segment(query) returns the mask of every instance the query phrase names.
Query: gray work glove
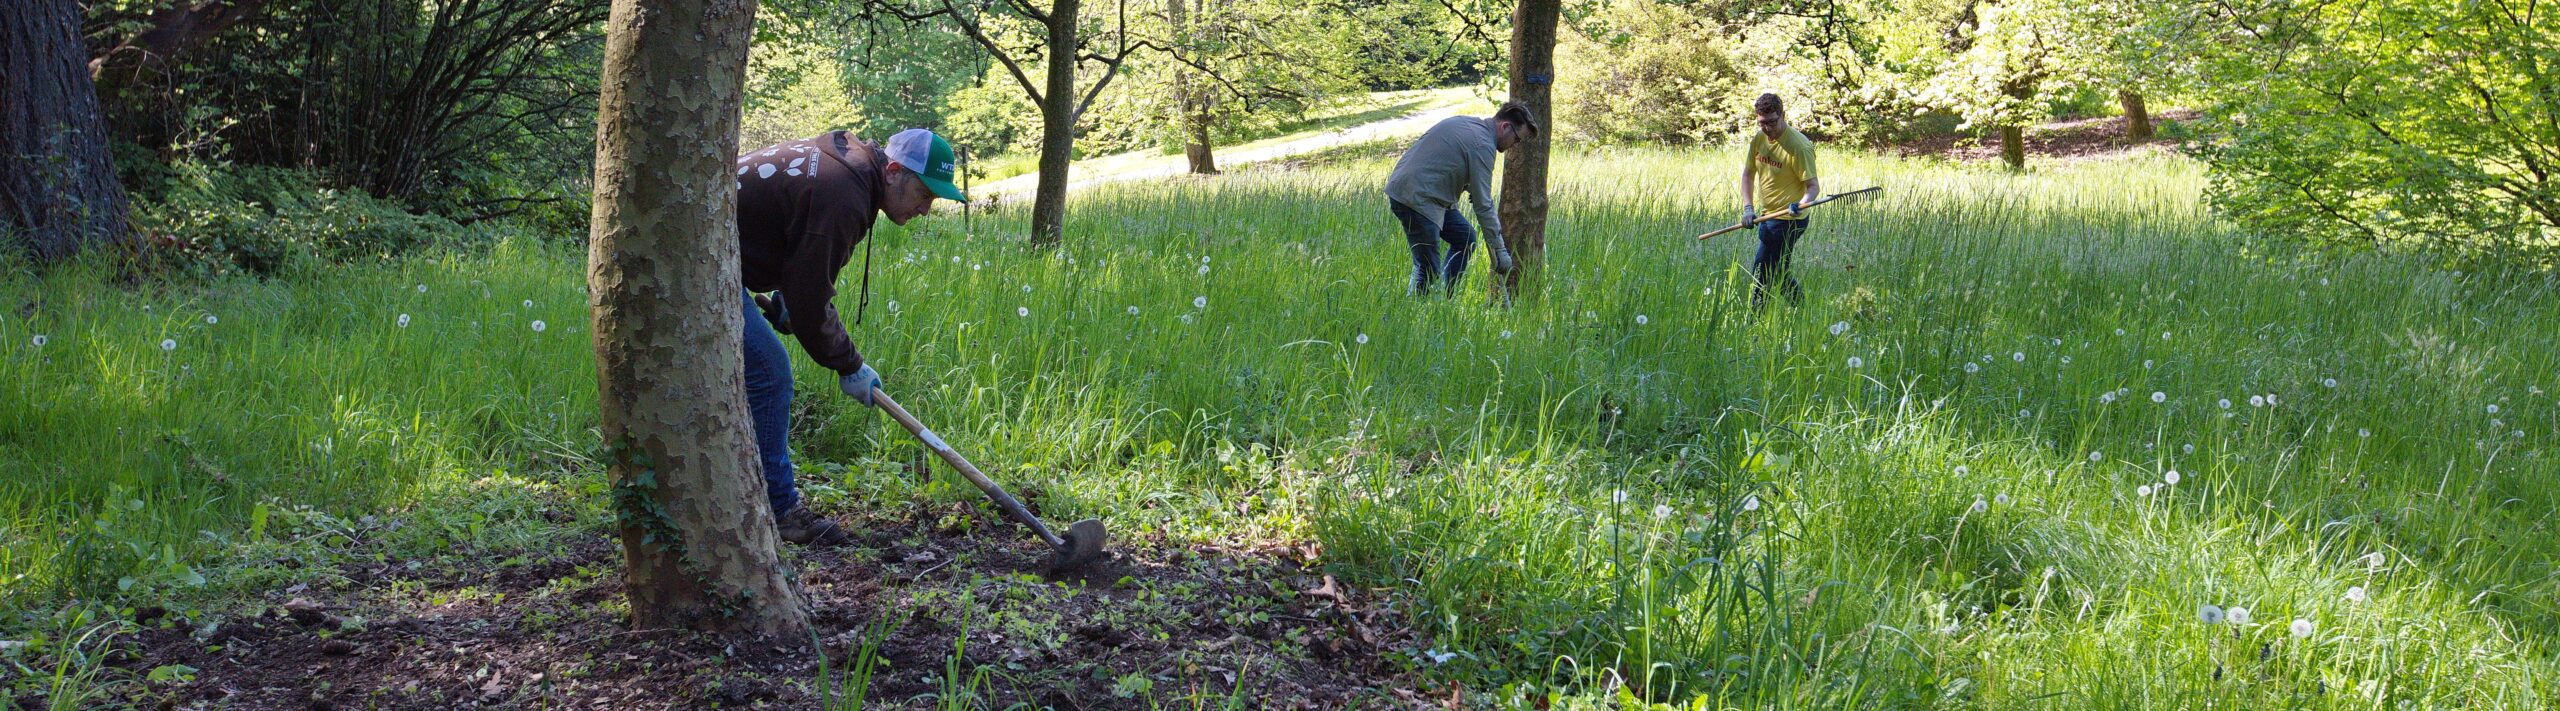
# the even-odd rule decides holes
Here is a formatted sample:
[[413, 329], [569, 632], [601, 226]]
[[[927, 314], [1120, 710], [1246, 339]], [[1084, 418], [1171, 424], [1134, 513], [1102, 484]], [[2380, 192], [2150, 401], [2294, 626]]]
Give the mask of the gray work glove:
[[881, 379], [876, 371], [868, 363], [852, 373], [840, 375], [840, 387], [845, 394], [852, 397], [863, 406], [878, 406], [873, 395], [881, 386]]
[[1516, 267], [1516, 263], [1501, 234], [1495, 231], [1486, 231], [1485, 236], [1485, 241], [1492, 258], [1491, 267], [1496, 274], [1510, 274]]
[[1747, 205], [1742, 210], [1741, 224], [1748, 224], [1756, 221], [1759, 216], [1755, 207]]

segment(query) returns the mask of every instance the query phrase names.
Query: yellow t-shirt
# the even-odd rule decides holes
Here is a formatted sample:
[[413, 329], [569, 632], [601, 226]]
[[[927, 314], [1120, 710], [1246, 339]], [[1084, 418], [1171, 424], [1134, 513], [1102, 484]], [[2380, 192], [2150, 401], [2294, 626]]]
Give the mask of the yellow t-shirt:
[[[1809, 140], [1791, 125], [1774, 145], [1764, 134], [1754, 131], [1746, 152], [1746, 168], [1755, 170], [1754, 204], [1764, 215], [1794, 204], [1804, 197], [1806, 183], [1818, 177], [1814, 148]], [[1782, 219], [1804, 219], [1800, 215]]]

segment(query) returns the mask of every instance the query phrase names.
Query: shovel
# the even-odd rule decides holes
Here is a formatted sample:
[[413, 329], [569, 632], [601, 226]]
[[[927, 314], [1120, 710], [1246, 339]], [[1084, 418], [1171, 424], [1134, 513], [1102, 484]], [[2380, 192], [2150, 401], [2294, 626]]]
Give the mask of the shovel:
[[872, 401], [894, 418], [923, 444], [985, 493], [990, 499], [1015, 518], [1033, 529], [1053, 550], [1046, 569], [1052, 573], [1062, 573], [1083, 567], [1103, 557], [1107, 535], [1103, 525], [1098, 519], [1084, 519], [1071, 524], [1063, 537], [1055, 533], [1021, 503], [990, 479], [882, 391], [874, 388]]
[[[1762, 215], [1756, 219], [1726, 227], [1698, 236], [1697, 239], [1702, 240], [1752, 227], [1764, 222], [1796, 215], [1794, 205], [1775, 212]], [[1881, 185], [1859, 190], [1835, 194], [1818, 199], [1802, 206], [1808, 208], [1839, 200], [1857, 197], [1875, 193], [1881, 190]]]

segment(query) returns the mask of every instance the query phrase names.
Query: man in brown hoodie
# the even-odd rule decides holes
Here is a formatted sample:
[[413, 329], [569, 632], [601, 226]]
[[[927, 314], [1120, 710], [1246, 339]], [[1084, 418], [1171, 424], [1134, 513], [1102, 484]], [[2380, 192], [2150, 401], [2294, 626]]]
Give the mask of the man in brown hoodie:
[[[840, 131], [759, 149], [737, 159], [737, 218], [744, 311], [744, 381], [769, 500], [781, 537], [796, 544], [835, 544], [848, 537], [836, 523], [801, 507], [787, 442], [792, 384], [790, 361], [776, 332], [793, 334], [813, 361], [838, 373], [840, 390], [868, 406], [881, 380], [849, 338], [832, 303], [837, 275], [880, 214], [901, 225], [929, 211], [935, 197], [964, 201], [966, 197], [952, 182], [955, 167], [949, 143], [926, 129], [910, 129], [893, 136], [885, 149]], [[759, 300], [759, 292], [775, 292], [773, 297]]]

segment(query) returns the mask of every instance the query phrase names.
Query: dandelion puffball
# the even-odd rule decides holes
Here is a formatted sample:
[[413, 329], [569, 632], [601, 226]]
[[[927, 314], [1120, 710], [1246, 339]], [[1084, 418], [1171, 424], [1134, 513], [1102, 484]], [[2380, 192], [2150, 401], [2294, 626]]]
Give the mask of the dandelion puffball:
[[1627, 491], [1621, 490], [1614, 490], [1611, 497], [1612, 503], [1624, 503], [1628, 498]]
[[32, 337], [31, 342], [34, 347], [41, 347], [47, 344], [48, 338], [45, 334], [37, 334]]
[[1031, 311], [1026, 307], [1017, 307], [1017, 313], [1018, 317], [1027, 317]]
[[2264, 396], [2252, 395], [2249, 400], [2250, 405], [2253, 407], [2264, 407], [2266, 403]]
[[1849, 323], [1845, 321], [1841, 321], [1831, 325], [1828, 330], [1832, 335], [1837, 336], [1841, 335], [1848, 331], [1850, 327]]
[[172, 351], [176, 348], [177, 344], [174, 339], [164, 339], [160, 344], [160, 348], [165, 352]]
[[1505, 330], [1500, 333], [1500, 338], [1505, 339], [1511, 339], [1514, 335], [1512, 331], [1508, 330]]
[[2149, 497], [2153, 492], [2153, 488], [2149, 485], [2138, 485], [2136, 492], [2139, 497]]
[[1986, 500], [1978, 497], [1972, 504], [1969, 509], [1969, 513], [1980, 514], [1988, 510], [1988, 504]]
[[2211, 625], [2224, 623], [2227, 613], [2221, 608], [2211, 604], [2203, 604], [2198, 611], [2198, 619], [2205, 624]]
[[1742, 504], [1743, 511], [1756, 511], [1760, 506], [1760, 502], [1755, 495], [1746, 496]]
[[1966, 373], [1977, 373], [1979, 370], [1979, 365], [1972, 362], [1966, 362], [1964, 369]]
[[1994, 501], [1997, 505], [2006, 506], [2012, 503], [2012, 498], [2006, 493], [1995, 494]]
[[2246, 625], [2250, 623], [2251, 617], [2251, 613], [2247, 608], [2235, 606], [2227, 609], [2227, 618], [2232, 624], [2239, 625]]
[[2012, 356], [2013, 362], [2023, 362], [2025, 359], [2023, 352], [2013, 352]]
[[205, 317], [205, 323], [208, 325], [213, 325], [218, 323], [218, 316], [208, 314]]
[[1640, 326], [1648, 324], [1648, 319], [1646, 315], [1642, 314], [1637, 314], [1635, 317], [1635, 323]]
[[2367, 592], [2365, 588], [2361, 586], [2352, 586], [2345, 592], [2345, 599], [2350, 602], [2361, 603], [2367, 601]]
[[404, 313], [399, 315], [396, 320], [397, 327], [406, 328], [410, 322], [410, 316]]
[[2221, 398], [2217, 403], [2219, 408], [2229, 410], [2232, 406], [2232, 401], [2227, 398]]
[[1672, 513], [1671, 508], [1664, 504], [1657, 504], [1653, 509], [1652, 513], [1654, 518], [1658, 520], [1663, 519], [1667, 519]]
[[2307, 639], [2316, 631], [2314, 625], [2308, 619], [2297, 618], [2289, 624], [2289, 632], [2293, 637]]
[[1126, 308], [1126, 313], [1130, 316], [1138, 316], [1140, 312], [1140, 308], [1133, 305]]
[[2175, 470], [2169, 470], [2163, 475], [2163, 480], [2166, 484], [2173, 485], [2178, 484], [2182, 478], [2181, 474]]
[[422, 283], [415, 286], [416, 293], [426, 293], [428, 287]]
[[2493, 403], [2486, 406], [2486, 410], [2487, 414], [2495, 415], [2499, 413], [2500, 409], [2499, 405]]
[[2101, 451], [2092, 451], [2089, 455], [2089, 460], [2092, 462], [2099, 462], [2103, 460], [2103, 455]]
[[2156, 404], [2165, 402], [2167, 398], [2164, 392], [2156, 391], [2151, 394], [2151, 401]]
[[530, 308], [533, 306], [533, 302], [528, 299], [522, 301], [522, 307], [526, 308]]
[[1852, 356], [1847, 359], [1847, 366], [1854, 369], [1863, 367], [1863, 361], [1860, 357]]
[[1205, 309], [1208, 302], [1204, 294], [1200, 296], [1196, 296], [1192, 302], [1196, 309]]
[[1355, 339], [1354, 338], [1356, 344], [1364, 345], [1369, 341], [1369, 337], [1363, 332], [1356, 334]]
[[545, 332], [547, 325], [543, 320], [536, 320], [531, 322], [530, 326], [531, 330], [537, 333]]
[[2323, 384], [2325, 387], [2335, 389], [2338, 385], [2338, 381], [2334, 378], [2327, 378], [2323, 380]]

